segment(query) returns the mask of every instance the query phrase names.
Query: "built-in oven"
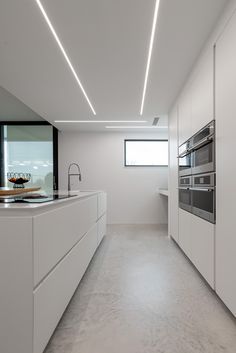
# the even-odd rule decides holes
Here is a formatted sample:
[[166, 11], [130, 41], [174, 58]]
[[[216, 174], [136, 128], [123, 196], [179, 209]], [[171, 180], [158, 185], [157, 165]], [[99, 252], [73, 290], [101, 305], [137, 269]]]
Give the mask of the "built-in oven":
[[210, 173], [208, 174], [204, 174], [196, 175], [192, 176], [192, 186], [190, 187], [191, 197], [192, 213], [214, 224], [216, 219], [215, 214], [215, 173]]
[[190, 140], [186, 141], [186, 142], [179, 146], [179, 153], [178, 157], [179, 163], [179, 176], [183, 176], [191, 174], [192, 162], [192, 155], [190, 149], [189, 151], [190, 145]]
[[193, 211], [192, 210], [191, 193], [190, 187], [191, 189], [192, 183], [192, 177], [190, 176], [179, 177], [179, 207], [189, 212]]
[[189, 149], [193, 152], [191, 153], [192, 159], [192, 174], [197, 174], [211, 172], [215, 171], [215, 123], [216, 122], [212, 121], [191, 138], [190, 146]]

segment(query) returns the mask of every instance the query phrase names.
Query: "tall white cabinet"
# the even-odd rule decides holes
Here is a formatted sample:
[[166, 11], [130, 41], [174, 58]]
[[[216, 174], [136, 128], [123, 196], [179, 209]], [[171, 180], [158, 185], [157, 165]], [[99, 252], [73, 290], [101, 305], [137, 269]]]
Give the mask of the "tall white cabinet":
[[207, 124], [214, 119], [214, 52], [213, 47], [211, 47], [203, 53], [190, 77], [183, 90], [178, 101], [178, 106], [179, 144], [181, 144], [191, 137], [194, 134]]
[[[215, 39], [211, 38], [208, 46], [201, 55], [181, 93], [175, 103], [175, 107], [169, 115], [169, 149], [170, 153], [169, 184], [170, 194], [169, 201], [169, 235], [173, 237], [195, 266], [235, 316], [236, 316], [236, 279], [235, 275], [236, 265], [236, 166], [234, 154], [236, 150], [236, 9], [231, 6], [227, 15], [222, 18], [214, 33]], [[213, 119], [216, 119], [216, 224], [214, 225], [181, 209], [177, 209], [178, 199], [176, 191], [177, 183], [177, 168], [175, 164], [176, 150], [176, 135], [179, 139], [177, 146], [185, 141]]]
[[169, 184], [169, 188], [168, 215], [169, 219], [168, 224], [169, 224], [168, 229], [168, 234], [178, 243], [179, 239], [178, 230], [178, 175], [178, 161], [177, 157], [178, 151], [178, 110], [176, 106], [174, 108], [169, 116]]
[[217, 121], [216, 140], [216, 169], [217, 173], [216, 210], [217, 221], [216, 230], [216, 290], [218, 294], [233, 313], [236, 315], [236, 279], [235, 275], [236, 265], [236, 210], [235, 206], [236, 198], [236, 164], [234, 155], [236, 150], [236, 44], [236, 14], [235, 14], [219, 39], [216, 44], [216, 117]]

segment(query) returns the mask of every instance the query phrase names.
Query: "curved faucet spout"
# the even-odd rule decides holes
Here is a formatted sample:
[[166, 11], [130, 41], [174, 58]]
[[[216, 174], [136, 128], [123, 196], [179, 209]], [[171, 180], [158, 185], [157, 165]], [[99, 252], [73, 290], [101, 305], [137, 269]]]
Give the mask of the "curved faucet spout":
[[[80, 182], [82, 179], [80, 167], [78, 163], [74, 163], [74, 162], [70, 164], [68, 168], [68, 192], [71, 191], [71, 176], [78, 176]], [[71, 167], [74, 167], [72, 166], [76, 166], [78, 170], [78, 172], [76, 173], [71, 173]]]

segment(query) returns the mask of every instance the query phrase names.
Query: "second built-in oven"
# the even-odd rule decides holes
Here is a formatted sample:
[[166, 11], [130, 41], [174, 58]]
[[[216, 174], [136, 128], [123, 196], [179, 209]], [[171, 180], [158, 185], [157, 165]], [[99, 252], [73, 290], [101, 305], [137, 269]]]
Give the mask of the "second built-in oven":
[[192, 213], [212, 223], [215, 223], [215, 173], [210, 173], [208, 174], [204, 174], [192, 176], [192, 185], [190, 188], [191, 193], [191, 197]]
[[209, 173], [203, 174], [180, 177], [179, 180], [179, 207], [189, 212], [210, 222], [215, 224], [215, 173]]
[[212, 172], [215, 170], [215, 124], [213, 120], [212, 122], [207, 125], [191, 138], [191, 146], [190, 146], [192, 153], [192, 174]]
[[189, 212], [193, 211], [192, 210], [191, 193], [190, 187], [191, 189], [192, 184], [191, 179], [192, 181], [192, 177], [190, 176], [179, 177], [179, 207]]
[[179, 153], [178, 157], [179, 163], [179, 176], [183, 176], [191, 174], [192, 162], [192, 154], [190, 150], [190, 140], [186, 141], [186, 142], [179, 146]]

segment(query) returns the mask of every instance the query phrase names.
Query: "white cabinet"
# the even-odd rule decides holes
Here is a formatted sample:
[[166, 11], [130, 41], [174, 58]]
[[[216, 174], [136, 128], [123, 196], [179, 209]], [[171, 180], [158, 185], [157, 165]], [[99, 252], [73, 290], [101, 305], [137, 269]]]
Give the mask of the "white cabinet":
[[106, 193], [92, 192], [85, 196], [78, 196], [65, 200], [32, 207], [28, 205], [4, 209], [0, 216], [1, 229], [0, 234], [0, 281], [1, 285], [0, 296], [0, 351], [6, 353], [42, 353], [59, 320], [70, 300], [98, 246], [106, 233]]
[[212, 47], [202, 55], [196, 66], [194, 71], [190, 77], [179, 99], [178, 104], [179, 134], [179, 144], [183, 143], [204, 126], [214, 119], [214, 51]]
[[193, 215], [181, 209], [179, 209], [179, 245], [181, 248], [189, 258], [189, 259], [193, 260], [192, 241], [192, 221]]
[[193, 263], [198, 270], [210, 285], [213, 289], [215, 285], [214, 278], [214, 253], [215, 249], [214, 244], [214, 225], [192, 214], [180, 209], [179, 212], [179, 244], [185, 253]]
[[100, 197], [96, 195], [70, 204], [42, 214], [34, 217], [33, 221], [34, 225], [34, 286], [60, 261], [60, 260], [82, 237], [97, 219], [97, 198]]
[[95, 224], [69, 253], [41, 284], [34, 293], [34, 353], [42, 353], [47, 344], [67, 305], [83, 275], [97, 247], [97, 224]]
[[169, 116], [169, 183], [168, 181], [169, 188], [168, 209], [169, 207], [168, 214], [168, 233], [178, 244], [178, 184], [178, 161], [177, 157], [178, 151], [178, 111], [176, 107], [175, 107]]
[[214, 52], [212, 46], [209, 50], [204, 53], [202, 57], [194, 71], [192, 78], [191, 92], [192, 108], [192, 134], [194, 134], [203, 127], [207, 124], [214, 119], [214, 114], [213, 110], [214, 106]]
[[193, 263], [202, 275], [210, 285], [213, 289], [215, 287], [214, 274], [214, 268], [215, 236], [215, 225], [205, 220], [190, 214], [191, 218], [191, 227], [188, 232], [191, 233], [192, 259], [191, 259]]
[[235, 213], [236, 191], [235, 183], [236, 167], [234, 154], [236, 150], [236, 67], [236, 48], [235, 44], [236, 40], [236, 15], [234, 14], [221, 36], [216, 44], [216, 169], [217, 177], [216, 200], [216, 213], [217, 217], [216, 230], [216, 290], [218, 294], [231, 311], [236, 315], [236, 281], [235, 277], [236, 261], [236, 217]]
[[32, 260], [33, 262], [32, 246], [32, 219], [29, 217], [0, 217], [0, 222], [1, 226], [0, 233], [0, 353], [32, 353], [33, 317], [32, 313], [33, 301], [32, 283], [33, 273]]
[[98, 235], [97, 237], [98, 241], [98, 245], [99, 245], [106, 233], [106, 214], [105, 214], [101, 217], [100, 218], [97, 223], [98, 225]]
[[191, 82], [189, 82], [186, 86], [179, 100], [178, 105], [178, 129], [179, 141], [179, 145], [186, 141], [192, 134], [192, 124], [191, 103]]
[[103, 215], [104, 215], [105, 212], [106, 214], [107, 206], [107, 196], [105, 192], [100, 192], [98, 195], [98, 213], [97, 217], [98, 219]]

